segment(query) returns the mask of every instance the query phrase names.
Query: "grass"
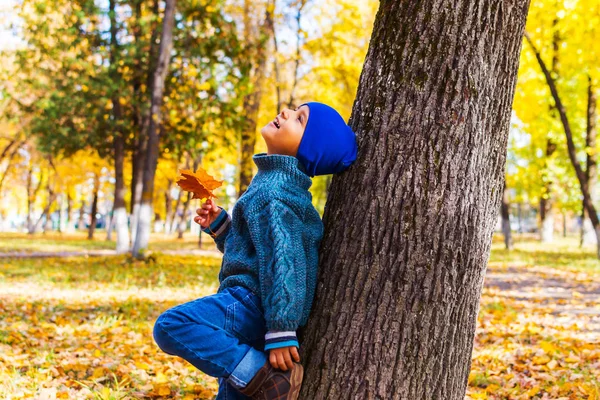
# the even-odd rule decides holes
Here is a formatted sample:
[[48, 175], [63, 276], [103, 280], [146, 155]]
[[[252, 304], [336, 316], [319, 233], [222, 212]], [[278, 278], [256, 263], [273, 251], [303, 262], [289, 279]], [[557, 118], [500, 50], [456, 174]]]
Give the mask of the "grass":
[[[94, 239], [88, 241], [86, 232], [63, 233], [53, 232], [30, 235], [23, 233], [0, 233], [0, 253], [23, 252], [23, 253], [44, 252], [70, 252], [96, 250], [113, 250], [115, 247], [115, 242], [105, 240], [106, 232], [102, 230], [98, 230], [95, 235]], [[198, 249], [198, 238], [196, 235], [186, 232], [183, 239], [177, 239], [175, 235], [166, 236], [160, 233], [155, 233], [151, 235], [149, 247], [150, 251], [163, 251], [194, 250]], [[208, 235], [202, 234], [202, 249], [209, 250], [215, 249], [214, 242]]]
[[575, 236], [561, 237], [557, 237], [553, 243], [549, 244], [541, 243], [534, 235], [529, 234], [525, 235], [515, 235], [513, 250], [506, 250], [502, 235], [495, 235], [492, 245], [492, 249], [490, 259], [490, 264], [513, 265], [546, 266], [553, 268], [568, 269], [589, 272], [600, 272], [600, 262], [596, 257], [596, 247], [588, 245], [580, 247], [579, 242], [579, 237]]

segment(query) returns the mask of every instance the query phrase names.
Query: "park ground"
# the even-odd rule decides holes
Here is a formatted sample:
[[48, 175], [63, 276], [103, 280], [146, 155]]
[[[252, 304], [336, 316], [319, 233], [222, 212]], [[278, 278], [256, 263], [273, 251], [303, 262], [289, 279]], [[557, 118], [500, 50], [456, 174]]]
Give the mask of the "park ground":
[[[83, 236], [36, 236], [0, 234], [0, 253], [13, 255], [0, 258], [0, 399], [125, 399], [148, 398], [211, 399], [216, 393], [216, 380], [201, 373], [182, 360], [160, 352], [152, 339], [152, 326], [158, 315], [169, 307], [216, 291], [220, 254], [206, 244], [209, 251], [197, 254], [197, 238], [189, 237], [181, 241], [154, 238], [151, 245], [155, 251], [147, 262], [134, 261], [126, 256], [89, 256], [88, 251], [110, 251], [113, 243], [102, 241], [86, 241]], [[495, 237], [482, 296], [467, 395], [468, 399], [600, 399], [600, 264], [591, 248], [580, 249], [576, 238], [560, 238], [555, 244], [543, 246], [531, 238], [517, 237], [515, 249], [509, 253], [504, 250], [500, 239]], [[68, 257], [29, 258], [24, 256], [51, 252], [79, 255]]]

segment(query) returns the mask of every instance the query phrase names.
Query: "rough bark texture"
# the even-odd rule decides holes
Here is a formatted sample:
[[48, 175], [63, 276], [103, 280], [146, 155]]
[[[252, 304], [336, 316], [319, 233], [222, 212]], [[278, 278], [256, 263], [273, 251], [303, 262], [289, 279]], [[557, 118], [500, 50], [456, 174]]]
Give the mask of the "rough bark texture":
[[153, 204], [154, 182], [158, 158], [159, 146], [159, 129], [161, 122], [161, 111], [164, 83], [168, 70], [171, 53], [175, 8], [176, 0], [166, 0], [157, 65], [153, 80], [150, 116], [148, 123], [147, 141], [147, 151], [145, 159], [143, 175], [143, 186], [136, 237], [131, 253], [137, 258], [143, 257], [148, 246], [153, 213], [152, 208]]
[[502, 194], [509, 122], [524, 25], [529, 4], [528, 0], [482, 1], [458, 0], [454, 2], [435, 0], [405, 2], [381, 1], [350, 122], [358, 137], [358, 158], [348, 171], [333, 177], [324, 214], [325, 232], [320, 250], [320, 272], [313, 312], [302, 338], [306, 373], [301, 395], [302, 399], [464, 399], [469, 371], [479, 300]]

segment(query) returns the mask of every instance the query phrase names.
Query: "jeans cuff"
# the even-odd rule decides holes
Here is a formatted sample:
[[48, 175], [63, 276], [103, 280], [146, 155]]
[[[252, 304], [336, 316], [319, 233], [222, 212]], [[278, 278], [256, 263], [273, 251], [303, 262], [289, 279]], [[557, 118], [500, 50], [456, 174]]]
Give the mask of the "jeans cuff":
[[251, 348], [229, 376], [229, 380], [236, 388], [243, 388], [249, 383], [259, 370], [267, 361], [266, 354], [253, 348]]

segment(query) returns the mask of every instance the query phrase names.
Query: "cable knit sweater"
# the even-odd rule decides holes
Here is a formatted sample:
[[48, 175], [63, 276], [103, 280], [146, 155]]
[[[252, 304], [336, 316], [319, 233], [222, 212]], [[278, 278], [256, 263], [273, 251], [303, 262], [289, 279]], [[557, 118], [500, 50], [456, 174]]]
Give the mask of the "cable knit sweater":
[[295, 329], [306, 324], [314, 296], [316, 286], [319, 244], [323, 234], [323, 225], [319, 214], [312, 204], [312, 196], [309, 191], [312, 181], [296, 157], [286, 155], [259, 153], [252, 158], [259, 169], [245, 193], [236, 201], [231, 218], [224, 209], [205, 231], [213, 237], [219, 250], [224, 253], [219, 278], [220, 283], [219, 292], [228, 287], [243, 286], [260, 296], [267, 327], [265, 350], [293, 345], [298, 346]]

